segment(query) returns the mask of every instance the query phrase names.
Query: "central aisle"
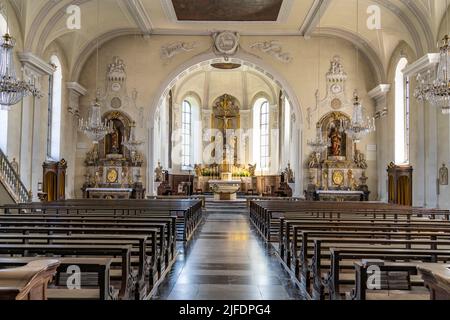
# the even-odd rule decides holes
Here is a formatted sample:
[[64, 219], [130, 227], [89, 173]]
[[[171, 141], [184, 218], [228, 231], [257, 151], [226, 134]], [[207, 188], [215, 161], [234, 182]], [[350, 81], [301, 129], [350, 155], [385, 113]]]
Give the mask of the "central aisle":
[[289, 276], [280, 265], [275, 256], [269, 253], [250, 226], [248, 214], [237, 209], [233, 213], [219, 212], [216, 208], [208, 214], [204, 214], [206, 221], [186, 254], [180, 255], [165, 283], [161, 286], [158, 299], [179, 300], [274, 300], [301, 299], [299, 292], [291, 282]]

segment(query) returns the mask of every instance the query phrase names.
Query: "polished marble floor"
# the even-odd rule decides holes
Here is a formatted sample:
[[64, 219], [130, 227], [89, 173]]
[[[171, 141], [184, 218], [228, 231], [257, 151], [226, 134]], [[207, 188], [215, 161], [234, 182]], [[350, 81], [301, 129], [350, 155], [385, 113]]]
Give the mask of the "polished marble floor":
[[190, 247], [182, 251], [166, 280], [161, 286], [155, 298], [173, 300], [285, 300], [302, 299], [299, 291], [291, 281], [289, 274], [285, 272], [277, 259], [257, 236], [250, 223], [247, 214], [239, 213], [211, 213], [206, 215], [205, 222], [198, 232], [196, 238], [191, 242]]

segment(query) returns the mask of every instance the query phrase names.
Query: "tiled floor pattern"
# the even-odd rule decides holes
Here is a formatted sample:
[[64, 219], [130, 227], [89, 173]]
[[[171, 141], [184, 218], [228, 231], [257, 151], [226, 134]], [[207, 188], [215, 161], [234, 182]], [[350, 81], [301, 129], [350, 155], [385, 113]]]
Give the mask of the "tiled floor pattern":
[[166, 281], [161, 286], [156, 299], [183, 300], [284, 300], [301, 299], [301, 295], [295, 287], [275, 256], [271, 254], [252, 229], [247, 215], [240, 213], [232, 214], [210, 213], [190, 248], [180, 255]]

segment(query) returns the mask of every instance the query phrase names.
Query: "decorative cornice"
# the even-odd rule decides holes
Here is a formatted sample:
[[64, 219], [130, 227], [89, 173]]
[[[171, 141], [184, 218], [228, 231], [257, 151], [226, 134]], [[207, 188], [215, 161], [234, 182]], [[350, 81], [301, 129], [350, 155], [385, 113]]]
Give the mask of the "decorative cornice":
[[24, 53], [19, 53], [19, 58], [23, 65], [30, 68], [41, 76], [46, 75], [51, 75], [55, 72], [55, 68], [50, 64], [46, 62], [37, 56], [30, 52], [22, 52]]
[[153, 25], [150, 19], [149, 15], [145, 9], [144, 5], [142, 4], [141, 0], [129, 0], [125, 2], [126, 6], [131, 16], [134, 20], [139, 29], [144, 33], [142, 34], [148, 35], [152, 34], [153, 30]]
[[375, 100], [386, 97], [386, 96], [389, 92], [391, 87], [391, 85], [387, 84], [379, 84], [378, 86], [373, 89], [369, 92], [368, 93], [369, 97]]
[[391, 85], [387, 84], [379, 84], [378, 86], [373, 89], [369, 92], [368, 93], [369, 97], [373, 99], [375, 101], [377, 110], [375, 114], [375, 119], [379, 119], [383, 118], [388, 115], [388, 109], [386, 104], [387, 98], [386, 100], [387, 95], [390, 91]]
[[411, 77], [428, 70], [436, 66], [439, 62], [439, 56], [441, 56], [437, 53], [429, 53], [424, 56], [413, 63], [409, 64], [403, 71], [404, 75], [407, 76]]
[[307, 37], [311, 36], [310, 35], [316, 27], [320, 18], [322, 18], [331, 1], [329, 0], [315, 0], [299, 30], [301, 35]]
[[77, 82], [68, 82], [66, 83], [67, 89], [71, 90], [77, 94], [81, 96], [85, 96], [88, 92], [89, 91]]

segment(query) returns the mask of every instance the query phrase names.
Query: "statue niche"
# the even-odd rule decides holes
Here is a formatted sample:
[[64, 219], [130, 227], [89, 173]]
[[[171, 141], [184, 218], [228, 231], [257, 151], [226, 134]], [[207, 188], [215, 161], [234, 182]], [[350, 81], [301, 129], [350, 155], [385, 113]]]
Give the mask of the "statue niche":
[[105, 153], [106, 155], [115, 154], [119, 154], [123, 155], [123, 147], [121, 143], [123, 139], [125, 132], [125, 128], [123, 124], [120, 120], [114, 119], [116, 120], [112, 120], [113, 125], [113, 129], [114, 131], [110, 134], [107, 135], [105, 139]]
[[330, 146], [328, 150], [328, 158], [341, 159], [346, 157], [346, 133], [340, 130], [339, 123], [338, 121], [334, 121], [330, 123], [328, 138], [330, 141]]
[[350, 121], [350, 118], [342, 112], [332, 112], [325, 115], [319, 122], [324, 139], [324, 140], [329, 141], [329, 146], [326, 151], [326, 156], [321, 158], [323, 159], [335, 161], [341, 161], [352, 160], [352, 144], [349, 140], [346, 133], [343, 129], [342, 124], [346, 121]]
[[128, 151], [123, 147], [122, 142], [124, 138], [128, 137], [132, 123], [132, 122], [126, 115], [121, 112], [117, 111], [113, 111], [105, 114], [103, 118], [113, 123], [114, 130], [110, 135], [109, 133], [101, 143], [100, 141], [99, 149], [101, 154], [100, 155], [101, 158], [108, 157], [108, 155], [122, 155], [124, 159], [127, 155]]

